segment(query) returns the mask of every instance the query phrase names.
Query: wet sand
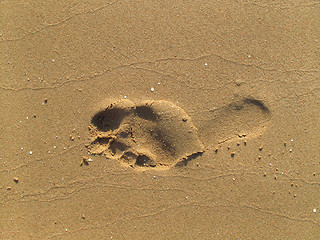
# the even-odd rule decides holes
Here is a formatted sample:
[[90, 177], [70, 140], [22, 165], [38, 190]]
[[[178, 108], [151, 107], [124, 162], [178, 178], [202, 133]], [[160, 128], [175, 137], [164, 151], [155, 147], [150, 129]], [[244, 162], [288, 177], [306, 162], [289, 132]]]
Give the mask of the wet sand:
[[1, 2], [0, 39], [0, 101], [1, 107], [0, 162], [1, 190], [0, 239], [320, 239], [320, 173], [319, 151], [320, 126], [320, 82], [319, 42], [320, 6], [319, 2], [299, 1], [219, 1], [174, 1], [170, 2], [126, 1], [95, 1], [65, 1], [61, 3], [50, 1]]

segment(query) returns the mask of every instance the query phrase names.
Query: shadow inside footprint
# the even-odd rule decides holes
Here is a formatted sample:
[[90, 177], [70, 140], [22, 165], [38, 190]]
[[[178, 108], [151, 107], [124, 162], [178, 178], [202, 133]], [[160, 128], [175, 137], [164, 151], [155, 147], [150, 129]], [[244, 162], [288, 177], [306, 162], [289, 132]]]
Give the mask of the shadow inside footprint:
[[260, 108], [260, 110], [266, 113], [269, 113], [269, 110], [262, 101], [252, 98], [245, 98], [244, 97], [243, 102], [247, 104], [252, 104]]
[[135, 112], [137, 115], [139, 117], [143, 119], [149, 120], [150, 121], [154, 121], [158, 120], [158, 116], [151, 107], [147, 106], [137, 106], [135, 110]]
[[106, 109], [106, 110], [95, 115], [92, 120], [92, 124], [97, 127], [100, 131], [106, 131], [113, 130], [117, 129], [120, 125], [122, 121], [126, 114], [126, 112], [121, 109], [117, 108], [113, 109]]
[[[126, 100], [121, 100], [106, 106], [105, 110], [99, 111], [92, 119], [92, 124], [89, 129], [92, 141], [88, 148], [92, 154], [101, 154], [108, 158], [117, 160], [121, 163], [134, 168], [141, 168], [145, 169], [152, 168], [166, 168], [171, 167], [186, 159], [191, 159], [190, 156], [197, 156], [196, 153], [203, 152], [203, 146], [199, 140], [197, 131], [190, 118], [183, 109], [167, 101], [146, 101], [136, 105], [130, 101]], [[99, 139], [109, 139], [102, 142]]]
[[138, 166], [143, 167], [156, 167], [156, 165], [148, 156], [144, 155], [139, 155], [136, 160], [135, 164]]

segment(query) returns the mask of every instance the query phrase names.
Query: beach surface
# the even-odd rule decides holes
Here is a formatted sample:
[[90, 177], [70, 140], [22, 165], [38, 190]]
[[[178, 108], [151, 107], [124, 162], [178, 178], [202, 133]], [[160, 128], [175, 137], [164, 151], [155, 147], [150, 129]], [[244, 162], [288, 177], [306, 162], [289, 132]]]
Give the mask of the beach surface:
[[0, 163], [1, 189], [0, 239], [320, 239], [320, 13], [320, 2], [316, 1], [118, 1], [68, 1], [0, 1]]

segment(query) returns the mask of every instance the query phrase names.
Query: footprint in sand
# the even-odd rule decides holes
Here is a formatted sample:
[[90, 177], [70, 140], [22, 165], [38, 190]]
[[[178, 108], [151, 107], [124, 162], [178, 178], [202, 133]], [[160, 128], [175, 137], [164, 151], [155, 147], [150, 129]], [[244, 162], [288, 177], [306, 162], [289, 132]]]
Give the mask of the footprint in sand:
[[271, 115], [270, 111], [262, 101], [249, 97], [239, 97], [228, 104], [222, 107], [201, 114], [198, 128], [201, 141], [208, 147], [237, 138], [248, 137], [255, 137], [263, 133], [268, 127], [271, 119]]
[[207, 149], [217, 144], [231, 140], [235, 138], [250, 137], [254, 137], [260, 134], [267, 129], [271, 116], [269, 109], [263, 103], [263, 102], [253, 98], [242, 98], [232, 101], [230, 104], [207, 112], [197, 113], [198, 118], [200, 115], [199, 131], [193, 124], [190, 118], [183, 109], [167, 101], [147, 101], [136, 104], [128, 100], [111, 101], [107, 100], [101, 104], [101, 107], [93, 117], [89, 127], [91, 143], [87, 146], [91, 154], [103, 155], [107, 158], [116, 160], [125, 165], [137, 169], [165, 169], [175, 166], [179, 166], [202, 154], [204, 150], [203, 143]]
[[120, 100], [113, 102], [106, 102], [102, 104], [102, 108], [94, 115], [89, 129], [91, 138], [91, 142], [88, 146], [90, 153], [102, 155], [108, 158], [116, 160], [125, 165], [138, 169], [165, 169], [187, 161], [199, 155], [203, 152], [203, 147], [198, 137], [197, 129], [193, 124], [190, 118], [183, 109], [167, 101], [147, 101], [137, 104], [127, 100]]

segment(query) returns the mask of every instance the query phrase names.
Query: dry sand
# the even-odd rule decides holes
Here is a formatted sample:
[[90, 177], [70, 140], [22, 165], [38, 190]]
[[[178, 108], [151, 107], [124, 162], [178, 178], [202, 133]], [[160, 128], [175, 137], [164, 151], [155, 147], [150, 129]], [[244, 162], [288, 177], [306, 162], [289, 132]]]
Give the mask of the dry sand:
[[0, 239], [320, 239], [320, 117], [320, 5], [318, 1], [84, 1], [0, 1], [0, 85], [1, 121], [0, 148], [1, 194]]

